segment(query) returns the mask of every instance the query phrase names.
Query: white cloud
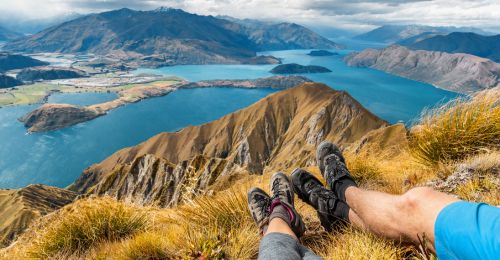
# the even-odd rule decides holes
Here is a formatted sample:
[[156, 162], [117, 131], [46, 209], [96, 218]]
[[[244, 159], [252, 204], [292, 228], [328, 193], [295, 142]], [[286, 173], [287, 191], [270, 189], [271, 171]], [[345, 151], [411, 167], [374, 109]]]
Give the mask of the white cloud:
[[473, 26], [500, 32], [500, 0], [465, 0], [461, 1], [447, 0], [415, 0], [411, 1], [395, 0], [391, 1], [375, 0], [352, 0], [348, 1], [332, 0], [184, 0], [141, 0], [14, 0], [0, 0], [0, 14], [7, 14], [35, 18], [48, 17], [73, 12], [85, 13], [97, 12], [125, 7], [146, 10], [162, 6], [167, 6], [185, 9], [186, 11], [209, 15], [229, 15], [241, 18], [253, 18], [269, 20], [282, 20], [311, 25], [319, 25], [358, 30], [367, 30], [379, 25], [388, 24], [413, 23], [418, 24], [448, 26]]

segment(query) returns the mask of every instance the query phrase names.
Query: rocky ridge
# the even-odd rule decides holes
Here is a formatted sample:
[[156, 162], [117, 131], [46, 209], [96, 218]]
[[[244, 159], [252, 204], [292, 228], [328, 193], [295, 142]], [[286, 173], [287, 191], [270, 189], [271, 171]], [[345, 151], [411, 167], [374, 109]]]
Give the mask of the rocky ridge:
[[[188, 127], [176, 133], [162, 133], [136, 146], [121, 150], [100, 163], [89, 167], [70, 188], [84, 194], [103, 194], [110, 195], [118, 199], [126, 199], [141, 204], [151, 204], [158, 203], [165, 205], [179, 202], [175, 189], [169, 188], [168, 192], [162, 191], [159, 187], [171, 187], [170, 183], [180, 182], [184, 178], [187, 165], [194, 165], [193, 158], [203, 159], [204, 166], [193, 167], [196, 176], [188, 187], [193, 187], [188, 195], [206, 191], [206, 186], [192, 183], [210, 183], [211, 175], [233, 178], [242, 172], [260, 174], [267, 169], [283, 169], [314, 164], [314, 148], [324, 139], [332, 140], [343, 147], [353, 143], [372, 130], [389, 125], [365, 109], [345, 92], [338, 92], [325, 85], [316, 83], [307, 83], [300, 86], [273, 94], [249, 107], [204, 125]], [[156, 201], [135, 199], [135, 187], [140, 190], [148, 186], [146, 196]], [[208, 171], [206, 165], [214, 165]], [[212, 174], [199, 174], [200, 171]], [[236, 168], [240, 170], [226, 170]]]

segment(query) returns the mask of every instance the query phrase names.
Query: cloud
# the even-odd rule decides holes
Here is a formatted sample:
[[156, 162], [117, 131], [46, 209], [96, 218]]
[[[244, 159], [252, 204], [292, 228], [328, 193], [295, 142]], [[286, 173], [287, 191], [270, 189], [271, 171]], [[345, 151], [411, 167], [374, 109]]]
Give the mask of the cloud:
[[500, 2], [496, 0], [394, 0], [390, 1], [376, 0], [235, 0], [94, 0], [0, 0], [0, 15], [21, 16], [35, 18], [54, 16], [73, 12], [84, 13], [97, 12], [125, 7], [142, 10], [149, 10], [162, 6], [166, 6], [185, 9], [186, 11], [208, 15], [228, 15], [240, 18], [255, 18], [267, 20], [273, 20], [290, 21], [315, 26], [328, 26], [354, 30], [367, 30], [383, 24], [421, 24], [437, 26], [473, 26], [500, 32]]

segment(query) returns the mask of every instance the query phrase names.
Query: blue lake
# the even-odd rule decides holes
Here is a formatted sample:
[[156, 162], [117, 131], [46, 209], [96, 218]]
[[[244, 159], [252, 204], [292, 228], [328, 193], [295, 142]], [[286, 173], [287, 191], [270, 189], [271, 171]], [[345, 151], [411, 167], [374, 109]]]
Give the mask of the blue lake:
[[[119, 149], [137, 144], [163, 131], [176, 131], [186, 126], [202, 124], [216, 119], [224, 115], [245, 107], [268, 95], [274, 91], [270, 89], [251, 89], [205, 88], [207, 89], [189, 89], [176, 91], [166, 96], [128, 105], [112, 111], [107, 115], [88, 122], [64, 129], [45, 133], [25, 134], [26, 128], [16, 119], [37, 107], [37, 105], [0, 108], [0, 188], [15, 188], [34, 183], [42, 183], [55, 186], [64, 187], [73, 182], [85, 168], [104, 159]], [[105, 95], [100, 97], [96, 94], [72, 94], [63, 101], [64, 96], [55, 96], [54, 101], [81, 105], [83, 100], [90, 99], [102, 101], [110, 98]]]
[[[324, 83], [337, 90], [345, 90], [368, 109], [380, 117], [392, 123], [400, 121], [407, 123], [418, 117], [423, 108], [444, 102], [458, 95], [455, 93], [436, 88], [431, 85], [388, 74], [384, 72], [366, 68], [356, 68], [347, 66], [342, 60], [344, 56], [354, 50], [331, 50], [339, 53], [341, 55], [322, 57], [313, 57], [306, 55], [310, 50], [293, 50], [286, 51], [265, 52], [261, 54], [274, 56], [282, 59], [283, 63], [298, 63], [304, 65], [319, 65], [329, 68], [333, 72], [303, 75], [315, 81]], [[153, 73], [171, 76], [175, 75], [191, 81], [210, 79], [249, 79], [274, 76], [269, 72], [275, 65], [188, 65], [182, 66], [165, 67], [157, 69], [139, 69], [134, 73]], [[374, 44], [364, 43], [358, 43], [357, 47], [375, 47]]]
[[[0, 108], [0, 188], [17, 188], [33, 183], [42, 183], [62, 187], [66, 186], [75, 180], [85, 168], [104, 159], [119, 149], [137, 144], [161, 132], [178, 130], [189, 125], [196, 125], [208, 122], [247, 106], [275, 91], [268, 89], [245, 89], [211, 88], [209, 89], [190, 89], [180, 90], [163, 97], [149, 99], [113, 110], [107, 115], [88, 122], [64, 129], [47, 133], [25, 134], [26, 130], [17, 118], [34, 109], [37, 105]], [[306, 56], [307, 50], [264, 53], [282, 58], [284, 62], [294, 62], [306, 65], [310, 64], [321, 65], [332, 69], [332, 73], [306, 75], [313, 80], [325, 83], [334, 89], [345, 90], [376, 114], [390, 122], [403, 121], [407, 123], [419, 115], [423, 108], [455, 97], [457, 94], [435, 88], [430, 85], [409, 80], [374, 70], [347, 67], [342, 61], [342, 56], [352, 50], [340, 50], [340, 56], [320, 57]], [[166, 67], [157, 69], [139, 69], [136, 73], [143, 72], [179, 76], [191, 81], [211, 79], [241, 79], [271, 76], [269, 72], [273, 65], [198, 65]], [[79, 93], [81, 94], [58, 94], [50, 97], [49, 102], [66, 103], [84, 105], [103, 102], [115, 98], [114, 94]], [[353, 49], [377, 46], [362, 43]]]

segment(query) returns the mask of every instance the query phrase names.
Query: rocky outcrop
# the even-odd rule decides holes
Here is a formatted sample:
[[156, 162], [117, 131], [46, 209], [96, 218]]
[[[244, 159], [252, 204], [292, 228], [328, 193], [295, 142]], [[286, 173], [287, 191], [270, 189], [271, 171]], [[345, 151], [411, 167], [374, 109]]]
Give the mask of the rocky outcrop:
[[265, 88], [282, 89], [286, 89], [294, 87], [302, 84], [308, 82], [312, 82], [311, 80], [305, 77], [301, 76], [272, 76], [274, 77], [261, 78], [249, 80], [208, 80], [188, 83], [180, 85], [179, 88], [193, 88], [216, 87], [245, 88]]
[[340, 55], [336, 52], [332, 52], [325, 50], [314, 50], [310, 51], [307, 55], [312, 56], [329, 56]]
[[285, 64], [279, 65], [272, 69], [270, 72], [274, 74], [297, 74], [316, 73], [323, 73], [332, 72], [329, 69], [321, 66], [311, 65], [306, 66], [297, 64], [296, 63], [293, 63], [289, 64]]
[[32, 81], [45, 80], [67, 79], [72, 78], [80, 78], [86, 76], [84, 72], [79, 70], [70, 68], [54, 67], [38, 67], [34, 68], [30, 68], [24, 69], [16, 76], [17, 80], [28, 82]]
[[[160, 187], [173, 185], [182, 178], [175, 176], [177, 166], [185, 164], [193, 164], [192, 160], [199, 155], [216, 165], [224, 163], [223, 169], [230, 169], [235, 165], [248, 172], [259, 174], [266, 170], [278, 169], [282, 170], [291, 167], [309, 166], [315, 164], [314, 153], [315, 147], [324, 139], [330, 140], [344, 147], [355, 142], [372, 130], [387, 126], [387, 123], [369, 112], [345, 92], [336, 91], [323, 84], [307, 83], [300, 86], [273, 94], [265, 98], [251, 106], [204, 125], [188, 127], [174, 133], [162, 133], [136, 146], [120, 150], [102, 162], [86, 169], [79, 179], [72, 187], [76, 191], [93, 194], [111, 194], [122, 199], [135, 197], [133, 187], [138, 185], [138, 190], [149, 185], [147, 194], [160, 194], [160, 190], [151, 187]], [[175, 191], [171, 189], [167, 192], [165, 206], [174, 198]], [[206, 179], [216, 173], [211, 173], [200, 179], [205, 183], [211, 183]], [[231, 171], [222, 170], [220, 176], [224, 176]], [[127, 193], [119, 190], [128, 185]], [[152, 176], [141, 181], [139, 176]], [[138, 200], [131, 199], [139, 203], [151, 203]], [[118, 185], [110, 185], [109, 182], [121, 183]], [[152, 172], [161, 173], [160, 177]]]
[[0, 52], [0, 72], [5, 71], [17, 69], [22, 69], [30, 67], [41, 66], [48, 65], [49, 63], [42, 61], [26, 56], [16, 54], [12, 54], [7, 52]]
[[417, 51], [408, 49], [404, 47], [395, 45], [382, 49], [368, 49], [358, 53], [352, 53], [345, 58], [346, 63], [351, 66], [364, 67], [369, 67], [415, 80], [425, 82], [447, 90], [465, 93], [471, 93], [476, 91], [495, 87], [500, 84], [500, 64], [494, 62], [490, 60], [467, 54], [452, 54], [441, 52], [424, 51], [420, 50]]
[[90, 120], [105, 114], [96, 110], [85, 107], [79, 107], [67, 104], [45, 104], [39, 108], [25, 115], [21, 118], [19, 120], [24, 123], [25, 127], [28, 128], [28, 132], [40, 132], [53, 130], [73, 125]]
[[77, 194], [68, 190], [42, 185], [31, 185], [21, 189], [7, 190], [0, 190], [0, 247], [6, 246], [23, 232], [33, 221], [42, 216], [54, 211], [71, 202], [76, 198]]
[[18, 86], [23, 84], [24, 83], [12, 77], [6, 75], [0, 74], [0, 89], [2, 88], [6, 88]]
[[172, 207], [195, 196], [212, 192], [215, 184], [224, 186], [224, 180], [236, 176], [241, 171], [238, 166], [223, 159], [215, 158], [209, 158], [199, 155], [191, 159], [175, 164], [151, 154], [146, 154], [137, 158], [129, 164], [119, 165], [108, 173], [100, 175], [95, 172], [86, 172], [69, 188], [88, 195], [109, 196], [124, 201], [141, 205], [153, 205], [161, 207]]

